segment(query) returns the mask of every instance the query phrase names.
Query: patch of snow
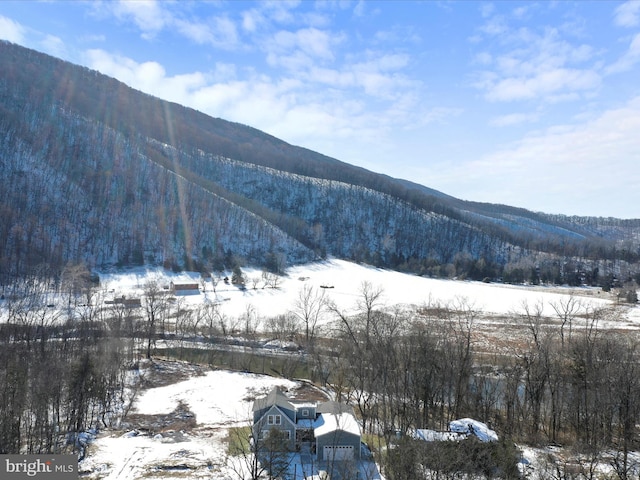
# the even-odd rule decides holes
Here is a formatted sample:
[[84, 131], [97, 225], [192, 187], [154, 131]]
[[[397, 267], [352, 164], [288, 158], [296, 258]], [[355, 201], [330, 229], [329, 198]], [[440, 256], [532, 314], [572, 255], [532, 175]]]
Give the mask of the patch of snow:
[[498, 441], [498, 436], [496, 432], [488, 428], [486, 424], [470, 418], [464, 418], [456, 420], [450, 422], [449, 427], [449, 431], [438, 431], [427, 429], [418, 429], [412, 434], [415, 439], [431, 442], [440, 441], [459, 441], [471, 435], [474, 435], [483, 442]]
[[217, 370], [175, 384], [149, 389], [140, 396], [134, 406], [136, 412], [148, 415], [160, 415], [170, 413], [177, 408], [180, 402], [187, 405], [190, 411], [194, 413], [199, 424], [214, 424], [218, 425], [229, 424], [236, 422], [248, 422], [254, 397], [259, 397], [271, 390], [275, 386], [279, 386], [289, 390], [297, 385], [295, 381], [255, 374]]

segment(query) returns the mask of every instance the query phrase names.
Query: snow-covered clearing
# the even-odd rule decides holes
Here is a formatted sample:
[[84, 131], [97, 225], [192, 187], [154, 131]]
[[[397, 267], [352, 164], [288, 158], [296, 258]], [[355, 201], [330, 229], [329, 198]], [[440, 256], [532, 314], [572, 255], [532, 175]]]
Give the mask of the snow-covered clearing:
[[[390, 306], [454, 305], [464, 301], [475, 310], [482, 312], [484, 317], [496, 316], [500, 317], [521, 311], [523, 304], [541, 305], [545, 316], [555, 316], [552, 304], [566, 299], [570, 295], [578, 297], [585, 307], [608, 307], [614, 304], [614, 298], [597, 288], [583, 288], [528, 286], [519, 286], [471, 281], [446, 280], [429, 278], [371, 267], [341, 260], [334, 259], [328, 261], [292, 267], [280, 281], [277, 288], [263, 288], [263, 282], [257, 281], [255, 289], [251, 280], [261, 278], [262, 271], [248, 268], [243, 270], [247, 281], [246, 290], [242, 290], [233, 285], [219, 281], [214, 292], [211, 282], [205, 282], [205, 290], [202, 294], [181, 297], [186, 304], [197, 304], [207, 302], [219, 303], [220, 312], [231, 317], [243, 316], [249, 307], [262, 316], [275, 316], [291, 310], [302, 287], [306, 284], [325, 291], [326, 296], [335, 302], [340, 309], [347, 311], [355, 309], [361, 297], [361, 285], [367, 281], [375, 288], [381, 288], [384, 293], [379, 304]], [[130, 296], [141, 295], [146, 281], [155, 280], [166, 287], [172, 282], [199, 282], [200, 276], [196, 273], [182, 273], [176, 274], [159, 269], [137, 269], [126, 273], [100, 274], [101, 285], [116, 295], [123, 294]], [[640, 307], [624, 307], [625, 320], [634, 326], [640, 325]]]
[[[422, 307], [474, 310], [476, 314], [474, 322], [474, 343], [480, 352], [513, 354], [513, 350], [527, 343], [528, 329], [523, 329], [517, 315], [524, 313], [525, 306], [533, 313], [541, 312], [545, 323], [557, 326], [560, 322], [555, 307], [574, 301], [579, 306], [573, 313], [575, 317], [570, 328], [578, 329], [586, 324], [584, 314], [600, 309], [613, 312], [598, 319], [598, 329], [640, 331], [640, 306], [619, 304], [613, 294], [602, 292], [600, 288], [583, 287], [521, 286], [492, 283], [427, 278], [334, 259], [327, 261], [292, 267], [279, 281], [277, 288], [270, 288], [261, 281], [262, 271], [246, 267], [243, 271], [247, 281], [245, 290], [219, 280], [215, 286], [209, 279], [202, 283], [198, 273], [174, 273], [159, 269], [137, 269], [126, 273], [100, 274], [101, 284], [113, 296], [141, 297], [145, 283], [152, 279], [167, 288], [173, 282], [201, 282], [201, 294], [180, 296], [180, 305], [189, 308], [208, 303], [217, 305], [218, 313], [229, 321], [230, 329], [240, 329], [243, 318], [254, 318], [258, 331], [265, 329], [262, 321], [294, 310], [303, 287], [312, 287], [334, 303], [339, 310], [346, 313], [361, 311], [362, 287], [366, 281], [374, 290], [379, 289], [383, 292], [374, 308], [401, 309], [410, 316]], [[321, 330], [326, 327], [330, 329], [336, 315], [323, 315], [316, 326]]]
[[[247, 464], [241, 456], [229, 456], [229, 428], [249, 426], [252, 419], [252, 405], [255, 398], [264, 396], [275, 386], [283, 387], [294, 396], [309, 386], [301, 382], [261, 375], [223, 370], [204, 371], [199, 375], [193, 373], [192, 366], [181, 362], [156, 360], [152, 362], [143, 362], [143, 370], [150, 371], [168, 364], [174, 369], [182, 367], [191, 378], [162, 386], [151, 388], [140, 393], [123, 424], [129, 428], [102, 431], [89, 446], [87, 454], [80, 464], [81, 477], [94, 480], [135, 480], [145, 478], [172, 480], [205, 478], [223, 480], [239, 480], [246, 477]], [[295, 480], [318, 478], [318, 466], [307, 459], [303, 461], [303, 454], [290, 454], [290, 479]], [[375, 465], [372, 461], [361, 461], [358, 468], [368, 471], [362, 478], [382, 480]]]
[[[130, 480], [145, 478], [163, 479], [196, 478], [237, 479], [231, 459], [227, 457], [228, 427], [250, 425], [252, 403], [255, 397], [265, 395], [275, 385], [290, 389], [296, 388], [300, 383], [284, 379], [246, 373], [223, 371], [209, 371], [177, 383], [146, 390], [139, 395], [130, 414], [132, 424], [139, 415], [158, 417], [155, 424], [152, 419], [146, 418], [154, 426], [148, 430], [122, 430], [102, 432], [89, 448], [88, 454], [79, 466], [85, 479]], [[174, 412], [182, 406], [182, 413], [176, 414], [173, 423], [163, 422], [159, 419]], [[195, 419], [195, 426], [176, 431], [181, 421]]]
[[250, 415], [252, 402], [256, 397], [265, 396], [275, 384], [289, 390], [294, 388], [299, 384], [289, 380], [247, 373], [232, 372], [221, 370], [208, 372], [202, 376], [196, 377], [179, 383], [151, 389], [146, 391], [137, 399], [136, 410], [140, 413], [148, 415], [169, 414], [178, 407], [179, 403], [184, 403], [195, 416], [197, 422], [202, 424], [233, 425], [239, 422], [245, 425]]

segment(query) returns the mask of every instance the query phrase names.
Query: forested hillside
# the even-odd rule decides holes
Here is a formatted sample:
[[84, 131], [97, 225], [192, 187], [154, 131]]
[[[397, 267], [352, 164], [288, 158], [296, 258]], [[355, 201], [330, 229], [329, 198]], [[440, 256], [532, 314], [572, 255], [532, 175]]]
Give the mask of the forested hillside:
[[461, 201], [423, 186], [377, 174], [286, 143], [253, 128], [209, 117], [196, 111], [143, 94], [101, 74], [7, 42], [0, 42], [0, 263], [2, 275], [21, 276], [44, 264], [58, 272], [67, 262], [83, 262], [92, 267], [149, 263], [175, 268], [214, 269], [244, 261], [273, 270], [330, 255], [423, 274], [496, 278], [505, 276], [515, 281], [595, 282], [607, 275], [630, 277], [638, 271], [640, 220], [552, 216], [509, 207]]

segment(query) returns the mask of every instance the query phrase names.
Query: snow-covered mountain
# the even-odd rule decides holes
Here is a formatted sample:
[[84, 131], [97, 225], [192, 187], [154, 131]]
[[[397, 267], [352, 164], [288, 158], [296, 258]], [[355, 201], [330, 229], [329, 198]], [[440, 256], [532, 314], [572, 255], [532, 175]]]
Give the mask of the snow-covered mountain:
[[423, 186], [371, 172], [278, 140], [253, 128], [209, 117], [196, 111], [146, 95], [104, 75], [7, 42], [0, 42], [0, 259], [1, 271], [7, 275], [22, 275], [44, 264], [56, 270], [68, 262], [85, 261], [89, 266], [155, 264], [173, 268], [217, 269], [243, 261], [277, 271], [285, 266], [331, 256], [432, 275], [494, 278], [520, 271], [561, 282], [592, 282], [604, 274], [633, 275], [639, 258], [640, 220], [552, 216], [509, 207], [461, 201]]

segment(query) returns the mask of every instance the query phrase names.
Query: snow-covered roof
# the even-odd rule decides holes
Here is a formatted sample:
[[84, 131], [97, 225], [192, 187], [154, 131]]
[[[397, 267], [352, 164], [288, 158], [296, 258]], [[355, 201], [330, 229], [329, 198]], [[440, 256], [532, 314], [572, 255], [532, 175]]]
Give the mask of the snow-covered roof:
[[428, 442], [445, 441], [456, 441], [464, 438], [467, 436], [462, 434], [450, 431], [446, 432], [427, 429], [416, 429], [414, 436], [414, 438]]
[[300, 429], [312, 429], [314, 425], [315, 421], [316, 420], [308, 419], [298, 419], [296, 423], [296, 427]]
[[340, 413], [336, 414], [330, 413], [321, 413], [314, 424], [314, 435], [317, 437], [337, 431], [342, 431], [360, 436], [360, 427], [354, 416], [350, 413]]
[[476, 435], [482, 442], [498, 441], [498, 435], [485, 424], [476, 420], [469, 418], [462, 418], [464, 419], [455, 420], [450, 422], [450, 429], [452, 432], [472, 434]]
[[485, 442], [498, 441], [498, 435], [485, 424], [476, 420], [469, 418], [455, 420], [450, 422], [449, 427], [449, 431], [438, 431], [427, 429], [416, 429], [412, 436], [416, 439], [429, 442], [438, 441], [458, 441], [466, 438], [473, 434], [481, 441]]
[[317, 402], [309, 401], [300, 401], [293, 399], [289, 400], [298, 410], [307, 408], [308, 409], [314, 409], [318, 406]]

